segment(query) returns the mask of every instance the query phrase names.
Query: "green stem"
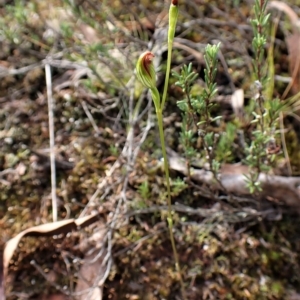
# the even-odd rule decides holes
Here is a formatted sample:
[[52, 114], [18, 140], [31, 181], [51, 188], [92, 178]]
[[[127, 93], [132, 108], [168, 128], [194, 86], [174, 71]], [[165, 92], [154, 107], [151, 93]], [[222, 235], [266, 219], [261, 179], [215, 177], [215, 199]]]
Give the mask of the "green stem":
[[173, 43], [173, 39], [170, 43], [170, 41], [168, 41], [168, 49], [167, 66], [165, 80], [163, 93], [161, 105], [161, 109], [163, 110], [166, 99], [167, 91], [168, 90], [169, 78], [171, 63], [171, 59]]
[[181, 287], [181, 291], [183, 299], [186, 300], [185, 290], [183, 281], [182, 277], [181, 268], [179, 263], [179, 259], [176, 247], [175, 240], [173, 232], [173, 219], [172, 215], [173, 211], [172, 210], [171, 195], [170, 180], [169, 171], [169, 167], [165, 144], [164, 134], [163, 123], [162, 110], [160, 109], [158, 110], [156, 110], [156, 111], [158, 122], [160, 138], [162, 151], [164, 162], [164, 166], [167, 185], [167, 192], [168, 214], [168, 218], [167, 216], [168, 223], [169, 233], [172, 246], [175, 263], [176, 270], [179, 277], [179, 279]]
[[160, 105], [162, 112], [163, 110], [166, 99], [168, 87], [170, 70], [171, 64], [171, 59], [173, 44], [176, 26], [178, 15], [178, 10], [177, 1], [174, 1], [174, 5], [172, 1], [172, 3], [169, 10], [169, 20], [168, 41], [168, 49], [167, 66], [165, 78], [165, 81], [161, 106]]

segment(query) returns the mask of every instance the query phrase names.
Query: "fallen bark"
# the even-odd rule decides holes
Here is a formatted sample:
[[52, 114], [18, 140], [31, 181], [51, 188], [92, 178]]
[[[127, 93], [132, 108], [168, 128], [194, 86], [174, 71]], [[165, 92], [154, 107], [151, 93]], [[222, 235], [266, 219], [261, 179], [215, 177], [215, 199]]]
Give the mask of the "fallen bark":
[[[300, 177], [288, 177], [263, 174], [265, 173], [260, 173], [258, 179], [261, 184], [262, 190], [261, 192], [255, 195], [258, 200], [263, 199], [279, 202], [294, 208], [300, 213]], [[223, 165], [220, 174], [220, 181], [227, 193], [239, 196], [252, 196], [246, 185], [245, 175], [250, 172], [247, 166], [239, 165]], [[191, 173], [191, 179], [195, 181], [209, 186], [213, 190], [221, 189], [220, 184], [216, 181], [212, 172], [202, 169], [191, 168], [190, 175]], [[173, 153], [169, 157], [169, 164], [171, 169], [186, 175], [188, 174], [185, 160], [181, 158], [178, 154]]]

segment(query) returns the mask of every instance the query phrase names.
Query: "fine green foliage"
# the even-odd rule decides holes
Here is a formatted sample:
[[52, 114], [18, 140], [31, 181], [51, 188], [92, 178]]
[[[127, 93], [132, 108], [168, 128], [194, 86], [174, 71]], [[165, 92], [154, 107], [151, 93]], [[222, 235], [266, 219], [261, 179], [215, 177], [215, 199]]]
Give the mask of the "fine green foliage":
[[[220, 179], [220, 170], [221, 162], [231, 162], [234, 158], [232, 146], [238, 137], [237, 132], [241, 135], [243, 140], [242, 161], [249, 166], [250, 173], [245, 176], [246, 184], [251, 193], [260, 192], [261, 188], [258, 175], [262, 172], [268, 173], [271, 169], [275, 159], [277, 146], [278, 124], [280, 113], [285, 107], [279, 99], [265, 99], [265, 92], [268, 82], [267, 67], [264, 61], [265, 53], [265, 47], [267, 39], [266, 33], [270, 16], [266, 14], [267, 1], [256, 0], [254, 7], [255, 17], [252, 21], [254, 34], [252, 46], [254, 51], [253, 70], [257, 94], [245, 110], [248, 114], [245, 119], [250, 120], [252, 128], [250, 138], [244, 139], [249, 134], [242, 129], [239, 122], [227, 122], [224, 130], [216, 130], [222, 123], [222, 117], [214, 112], [216, 104], [213, 100], [217, 94], [216, 76], [218, 64], [218, 52], [221, 45], [206, 45], [204, 56], [205, 61], [204, 78], [205, 88], [198, 94], [190, 93], [199, 75], [193, 71], [192, 64], [184, 65], [179, 73], [173, 72], [177, 80], [176, 85], [182, 89], [185, 97], [176, 103], [182, 113], [182, 129], [180, 135], [180, 139], [187, 162], [189, 171], [195, 157], [200, 156], [202, 166], [207, 163], [216, 180], [223, 189]], [[200, 139], [201, 148], [196, 149], [195, 142]]]
[[185, 99], [178, 101], [177, 104], [182, 113], [183, 118], [181, 134], [181, 142], [184, 148], [185, 156], [187, 158], [188, 164], [190, 167], [191, 161], [196, 154], [196, 150], [193, 145], [195, 139], [194, 135], [196, 131], [201, 140], [204, 151], [204, 155], [209, 163], [210, 169], [213, 173], [216, 180], [221, 184], [218, 178], [218, 175], [220, 164], [216, 158], [215, 151], [219, 136], [210, 129], [211, 126], [220, 120], [221, 116], [212, 116], [211, 112], [215, 105], [213, 99], [217, 93], [217, 89], [215, 81], [217, 69], [219, 45], [207, 45], [205, 49], [205, 55], [204, 55], [206, 67], [204, 71], [205, 76], [204, 78], [206, 86], [200, 94], [196, 96], [191, 96], [191, 87], [197, 78], [197, 74], [192, 71], [192, 65], [182, 67], [180, 74], [174, 72], [174, 75], [177, 79], [176, 85], [181, 87], [185, 95]]
[[251, 193], [260, 192], [261, 188], [259, 180], [259, 173], [262, 172], [268, 173], [271, 169], [272, 163], [275, 159], [274, 150], [277, 146], [275, 141], [278, 134], [277, 126], [278, 128], [279, 113], [282, 109], [283, 106], [278, 99], [266, 99], [268, 80], [267, 73], [268, 75], [267, 67], [264, 61], [265, 47], [267, 40], [266, 32], [268, 27], [270, 14], [266, 14], [266, 8], [269, 1], [264, 1], [256, 0], [254, 6], [255, 18], [251, 21], [254, 34], [252, 44], [255, 56], [253, 60], [253, 70], [256, 80], [255, 82], [257, 93], [253, 100], [255, 104], [254, 109], [252, 113], [253, 117], [252, 124], [254, 124], [255, 128], [253, 128], [251, 141], [246, 146], [245, 152], [246, 156], [244, 161], [250, 168], [250, 173], [246, 177], [247, 185]]

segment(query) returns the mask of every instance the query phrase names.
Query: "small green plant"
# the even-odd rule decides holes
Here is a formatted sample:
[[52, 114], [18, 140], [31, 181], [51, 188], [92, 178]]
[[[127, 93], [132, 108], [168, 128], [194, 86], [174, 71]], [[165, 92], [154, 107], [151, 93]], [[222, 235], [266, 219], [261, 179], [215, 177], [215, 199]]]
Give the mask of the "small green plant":
[[114, 145], [110, 145], [109, 148], [109, 152], [110, 150], [111, 155], [116, 156], [117, 156], [119, 152], [118, 148]]
[[166, 150], [163, 123], [163, 112], [166, 99], [170, 72], [172, 49], [176, 26], [178, 15], [178, 0], [172, 0], [169, 11], [169, 19], [168, 42], [168, 54], [164, 88], [162, 100], [156, 86], [156, 75], [153, 63], [154, 54], [148, 51], [141, 55], [136, 65], [136, 69], [137, 77], [144, 86], [150, 89], [151, 94], [155, 107], [158, 125], [162, 151], [164, 162], [164, 167], [166, 180], [167, 190], [168, 215], [167, 219], [169, 227], [169, 233], [172, 246], [176, 270], [181, 286], [182, 299], [186, 299], [185, 293], [185, 289], [182, 277], [175, 241], [173, 230], [173, 214], [171, 202], [171, 190], [169, 170], [169, 165]]
[[181, 178], [176, 178], [178, 179], [172, 180], [172, 196], [175, 197], [177, 196], [185, 190], [188, 186]]
[[220, 161], [229, 163], [230, 161], [231, 163], [234, 158], [233, 152], [232, 149], [232, 145], [234, 144], [236, 129], [237, 131], [237, 126], [230, 122], [226, 124], [226, 129], [224, 133], [220, 136], [216, 151], [216, 156]]
[[143, 200], [147, 200], [149, 197], [151, 195], [148, 181], [144, 181], [138, 188], [139, 193], [141, 197]]
[[182, 124], [182, 129], [180, 135], [180, 142], [183, 147], [186, 159], [187, 159], [188, 177], [190, 177], [190, 165], [191, 161], [196, 155], [196, 150], [193, 146], [194, 142], [195, 142], [194, 129], [197, 125], [197, 117], [194, 111], [193, 103], [195, 99], [190, 96], [191, 89], [193, 84], [199, 75], [192, 71], [192, 64], [189, 64], [189, 66], [184, 65], [181, 70], [180, 74], [173, 71], [173, 75], [177, 80], [176, 85], [180, 87], [186, 95], [186, 99], [178, 101], [177, 104], [182, 112], [183, 121]]
[[204, 154], [209, 164], [210, 169], [213, 173], [216, 180], [222, 186], [218, 176], [220, 165], [216, 158], [215, 151], [219, 136], [212, 131], [211, 130], [211, 126], [221, 118], [221, 116], [212, 117], [211, 111], [216, 104], [212, 101], [217, 92], [215, 80], [217, 69], [217, 60], [219, 48], [219, 45], [207, 45], [205, 49], [205, 55], [204, 55], [206, 67], [204, 71], [205, 75], [205, 82], [206, 86], [200, 94], [201, 95], [193, 96], [190, 94], [192, 85], [198, 77], [192, 69], [192, 65], [182, 67], [181, 73], [174, 73], [174, 75], [177, 79], [176, 85], [182, 88], [185, 95], [184, 99], [177, 102], [178, 106], [182, 112], [183, 122], [182, 121], [181, 139], [188, 165], [188, 172], [190, 172], [190, 163], [197, 152], [194, 146], [193, 146], [195, 138], [195, 130], [200, 138], [204, 150]]
[[270, 14], [266, 14], [266, 11], [268, 0], [256, 0], [254, 6], [255, 18], [251, 21], [254, 34], [252, 44], [254, 52], [253, 67], [257, 92], [254, 102], [253, 119], [251, 123], [255, 126], [252, 132], [252, 138], [250, 142], [246, 147], [245, 151], [246, 157], [244, 161], [250, 168], [250, 172], [246, 177], [246, 183], [251, 193], [259, 192], [262, 190], [259, 179], [259, 174], [262, 172], [268, 173], [270, 170], [275, 157], [277, 146], [276, 141], [279, 113], [282, 109], [282, 103], [277, 99], [269, 99], [265, 97], [266, 93], [268, 81], [267, 70], [267, 66], [264, 61], [265, 47], [267, 40], [266, 31], [268, 27]]

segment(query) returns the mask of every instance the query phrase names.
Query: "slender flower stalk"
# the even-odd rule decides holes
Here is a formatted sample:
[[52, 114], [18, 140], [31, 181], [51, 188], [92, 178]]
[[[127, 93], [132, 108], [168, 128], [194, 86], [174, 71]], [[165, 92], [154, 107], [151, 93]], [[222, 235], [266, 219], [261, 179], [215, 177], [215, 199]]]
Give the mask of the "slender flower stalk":
[[167, 156], [165, 142], [163, 124], [163, 111], [167, 93], [170, 71], [172, 48], [177, 20], [178, 14], [178, 0], [172, 0], [169, 12], [169, 20], [168, 43], [168, 53], [167, 66], [163, 96], [161, 101], [159, 93], [156, 87], [156, 76], [153, 62], [154, 54], [148, 51], [144, 53], [139, 57], [136, 68], [137, 77], [145, 87], [150, 89], [152, 98], [155, 105], [160, 137], [162, 152], [164, 161], [164, 165], [167, 188], [168, 218], [167, 218], [170, 238], [175, 262], [175, 266], [179, 279], [181, 287], [182, 298], [186, 300], [185, 290], [180, 267], [178, 254], [177, 252], [173, 230], [173, 214], [171, 200], [171, 193], [168, 158]]
[[178, 16], [178, 0], [172, 0], [169, 11], [169, 20], [168, 41], [168, 48], [167, 65], [164, 88], [163, 94], [161, 107], [164, 108], [164, 106], [166, 99], [168, 87], [170, 71], [171, 63], [171, 59], [173, 44], [175, 32]]

